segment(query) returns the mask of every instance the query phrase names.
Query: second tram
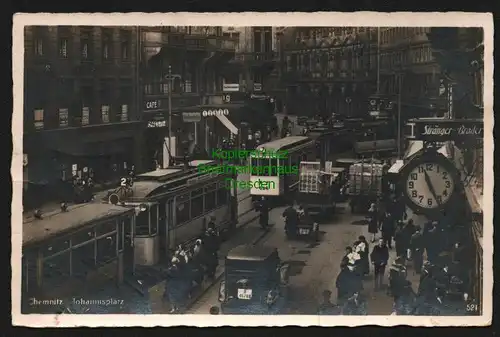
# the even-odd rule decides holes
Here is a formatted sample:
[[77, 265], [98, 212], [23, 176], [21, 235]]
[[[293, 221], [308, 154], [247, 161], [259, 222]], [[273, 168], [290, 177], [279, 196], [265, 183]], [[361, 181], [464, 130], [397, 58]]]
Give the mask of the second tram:
[[[299, 183], [298, 169], [300, 161], [307, 161], [315, 158], [315, 154], [316, 144], [314, 140], [304, 136], [291, 136], [279, 139], [258, 146], [255, 153], [251, 153], [250, 168], [250, 178], [251, 186], [250, 193], [253, 200], [263, 197], [276, 197], [291, 196], [290, 193], [296, 191]], [[283, 158], [275, 158], [278, 156]]]

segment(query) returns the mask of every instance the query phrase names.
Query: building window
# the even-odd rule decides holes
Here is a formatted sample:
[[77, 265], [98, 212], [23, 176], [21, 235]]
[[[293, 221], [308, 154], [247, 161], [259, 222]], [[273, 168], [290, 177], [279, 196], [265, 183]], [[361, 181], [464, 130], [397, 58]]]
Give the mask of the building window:
[[102, 34], [102, 59], [106, 61], [111, 59], [112, 57], [112, 36], [113, 38], [112, 31], [109, 29], [103, 29]]
[[63, 58], [67, 58], [68, 56], [68, 39], [66, 38], [63, 38], [59, 39], [59, 56]]
[[88, 125], [89, 124], [90, 116], [90, 108], [88, 107], [82, 107], [82, 118], [81, 122], [82, 126]]
[[103, 58], [104, 60], [108, 60], [109, 58], [109, 44], [108, 42], [104, 42], [103, 45]]
[[81, 55], [83, 60], [88, 60], [89, 58], [89, 41], [87, 40], [82, 40], [81, 43]]
[[120, 32], [121, 38], [121, 56], [122, 60], [129, 60], [130, 56], [131, 33], [129, 30], [128, 30], [123, 30]]
[[101, 106], [101, 110], [102, 122], [105, 123], [109, 123], [110, 121], [109, 115], [110, 113], [110, 106], [108, 105], [103, 105]]
[[121, 54], [122, 60], [128, 60], [129, 58], [129, 42], [122, 42], [121, 45]]
[[68, 127], [69, 123], [68, 124], [69, 112], [67, 108], [60, 108], [59, 111], [59, 126], [62, 127]]
[[36, 39], [35, 42], [35, 55], [38, 56], [43, 56], [43, 40], [41, 39]]
[[144, 94], [147, 95], [152, 95], [153, 93], [153, 85], [151, 84], [145, 84], [144, 87]]
[[44, 110], [42, 109], [35, 109], [34, 112], [34, 125], [35, 129], [43, 129], [44, 127]]
[[122, 104], [121, 107], [121, 121], [124, 122], [128, 121], [128, 104]]

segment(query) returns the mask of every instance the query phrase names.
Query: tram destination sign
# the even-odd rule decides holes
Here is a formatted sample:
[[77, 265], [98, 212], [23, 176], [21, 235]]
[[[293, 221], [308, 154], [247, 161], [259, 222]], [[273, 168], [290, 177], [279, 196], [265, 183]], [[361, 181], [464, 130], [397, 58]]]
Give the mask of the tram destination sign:
[[413, 139], [427, 141], [442, 141], [457, 140], [465, 138], [484, 138], [484, 121], [479, 119], [464, 120], [442, 119], [428, 119], [418, 119], [410, 120], [407, 124], [406, 131], [406, 135], [408, 139]]

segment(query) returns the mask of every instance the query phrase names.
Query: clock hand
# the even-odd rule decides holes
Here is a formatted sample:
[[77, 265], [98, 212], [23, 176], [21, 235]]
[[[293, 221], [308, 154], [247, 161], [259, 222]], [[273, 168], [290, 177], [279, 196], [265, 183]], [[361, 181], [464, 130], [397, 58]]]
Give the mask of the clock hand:
[[441, 206], [441, 205], [437, 197], [437, 195], [435, 191], [434, 187], [431, 182], [430, 178], [427, 172], [427, 171], [424, 170], [424, 174], [426, 183], [431, 193], [439, 206]]

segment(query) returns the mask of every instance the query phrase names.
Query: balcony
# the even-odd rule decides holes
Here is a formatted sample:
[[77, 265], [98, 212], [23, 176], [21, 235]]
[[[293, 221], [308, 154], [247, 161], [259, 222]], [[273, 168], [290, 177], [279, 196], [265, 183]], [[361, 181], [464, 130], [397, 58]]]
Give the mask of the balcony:
[[284, 73], [283, 79], [288, 82], [364, 82], [373, 80], [375, 73], [369, 70], [328, 70], [310, 71], [306, 70], [304, 71], [289, 71]]

